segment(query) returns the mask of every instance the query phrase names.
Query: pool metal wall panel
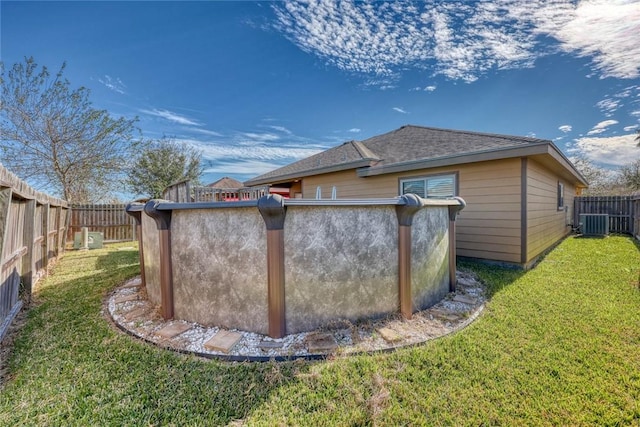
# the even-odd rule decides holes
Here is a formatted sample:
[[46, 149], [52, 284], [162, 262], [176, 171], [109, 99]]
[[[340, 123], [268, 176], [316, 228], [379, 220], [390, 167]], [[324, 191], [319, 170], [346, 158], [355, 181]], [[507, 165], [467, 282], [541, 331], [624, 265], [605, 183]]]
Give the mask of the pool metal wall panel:
[[448, 233], [449, 221], [448, 208], [424, 208], [415, 214], [412, 227], [412, 258], [411, 262], [412, 280], [412, 298], [414, 311], [421, 310], [433, 305], [440, 301], [449, 291], [449, 237]]
[[284, 230], [286, 286], [285, 292], [286, 322], [287, 334], [310, 330], [336, 319], [354, 320], [372, 317], [377, 317], [396, 312], [398, 307], [397, 251], [398, 227], [394, 206], [318, 206], [314, 207], [288, 206]]
[[149, 301], [155, 305], [161, 305], [160, 278], [160, 265], [159, 242], [159, 233], [154, 219], [143, 213], [141, 216], [142, 227], [143, 255], [145, 274], [146, 290]]
[[264, 334], [268, 333], [267, 290], [266, 233], [264, 221], [255, 207], [201, 210], [174, 210], [172, 221], [172, 255], [175, 308], [175, 318], [187, 319], [206, 325], [214, 325], [245, 330]]

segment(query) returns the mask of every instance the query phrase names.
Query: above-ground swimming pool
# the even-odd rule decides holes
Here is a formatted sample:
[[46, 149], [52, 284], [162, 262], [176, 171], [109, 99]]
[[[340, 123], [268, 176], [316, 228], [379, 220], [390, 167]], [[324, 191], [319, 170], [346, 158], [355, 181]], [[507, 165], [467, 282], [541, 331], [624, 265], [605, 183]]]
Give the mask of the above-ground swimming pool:
[[339, 319], [355, 321], [386, 316], [398, 312], [407, 317], [440, 301], [455, 285], [455, 217], [464, 206], [463, 199], [425, 200], [411, 194], [392, 199], [332, 200], [284, 199], [275, 194], [255, 200], [238, 202], [176, 203], [163, 200], [153, 200], [145, 204], [129, 204], [126, 211], [138, 221], [142, 277], [150, 302], [159, 306], [163, 317], [259, 333], [277, 338], [287, 334], [308, 331]]

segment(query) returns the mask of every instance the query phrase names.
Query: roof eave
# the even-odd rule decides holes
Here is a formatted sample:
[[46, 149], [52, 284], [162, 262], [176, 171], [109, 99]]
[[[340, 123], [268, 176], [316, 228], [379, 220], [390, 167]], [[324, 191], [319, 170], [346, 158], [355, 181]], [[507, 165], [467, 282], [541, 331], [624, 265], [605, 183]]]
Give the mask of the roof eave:
[[511, 147], [457, 155], [446, 156], [430, 159], [424, 159], [408, 161], [386, 165], [359, 168], [356, 172], [358, 177], [365, 177], [416, 170], [450, 166], [454, 165], [510, 158], [527, 157], [527, 156], [549, 154], [568, 171], [569, 171], [580, 185], [589, 186], [584, 177], [580, 174], [562, 152], [551, 142], [548, 141], [521, 147]]
[[292, 173], [274, 176], [260, 179], [259, 177], [244, 182], [244, 186], [251, 186], [280, 183], [296, 179], [301, 179], [310, 176], [318, 175], [365, 167], [367, 167], [378, 160], [367, 158], [351, 162], [343, 163], [336, 165], [322, 167], [313, 169], [309, 169]]
[[585, 188], [589, 186], [589, 184], [585, 177], [577, 170], [573, 164], [562, 152], [554, 143], [550, 143], [550, 147], [549, 154], [557, 161], [569, 171]]
[[494, 160], [506, 158], [523, 157], [536, 154], [543, 154], [547, 152], [547, 147], [551, 142], [543, 142], [545, 143], [532, 144], [522, 147], [512, 147], [462, 154], [445, 156], [429, 159], [421, 159], [402, 162], [391, 164], [358, 169], [357, 172], [358, 177], [364, 177], [422, 169], [431, 168], [483, 161]]

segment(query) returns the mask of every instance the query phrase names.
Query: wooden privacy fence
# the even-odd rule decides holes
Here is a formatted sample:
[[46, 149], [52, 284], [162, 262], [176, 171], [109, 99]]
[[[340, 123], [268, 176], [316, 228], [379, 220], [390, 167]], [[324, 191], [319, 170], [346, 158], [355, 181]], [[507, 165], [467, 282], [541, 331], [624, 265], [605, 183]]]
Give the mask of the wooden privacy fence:
[[608, 214], [609, 218], [609, 232], [630, 234], [635, 236], [640, 234], [640, 194], [629, 196], [596, 196], [576, 197], [574, 200], [574, 225], [579, 223], [580, 214]]
[[20, 285], [25, 298], [30, 299], [33, 286], [46, 272], [48, 264], [64, 251], [68, 212], [68, 202], [34, 190], [10, 172], [0, 164], [0, 339], [3, 337], [9, 325], [22, 306], [20, 295]]
[[191, 196], [191, 186], [189, 180], [171, 184], [164, 190], [162, 198], [166, 200], [169, 200], [180, 203], [187, 203], [192, 201]]
[[87, 227], [89, 231], [102, 232], [104, 237], [104, 242], [130, 241], [136, 239], [134, 219], [125, 212], [126, 204], [75, 204], [71, 206], [70, 221], [67, 238], [69, 241], [73, 241], [75, 233], [81, 231], [82, 227]]
[[269, 186], [263, 186], [261, 187], [229, 188], [196, 187], [192, 187], [192, 198], [194, 202], [227, 201], [258, 200], [261, 197], [269, 194]]
[[269, 194], [269, 186], [234, 188], [216, 188], [205, 186], [192, 186], [189, 181], [184, 181], [172, 184], [165, 189], [163, 193], [163, 199], [172, 201], [178, 203], [200, 202], [223, 201], [257, 200], [261, 197]]

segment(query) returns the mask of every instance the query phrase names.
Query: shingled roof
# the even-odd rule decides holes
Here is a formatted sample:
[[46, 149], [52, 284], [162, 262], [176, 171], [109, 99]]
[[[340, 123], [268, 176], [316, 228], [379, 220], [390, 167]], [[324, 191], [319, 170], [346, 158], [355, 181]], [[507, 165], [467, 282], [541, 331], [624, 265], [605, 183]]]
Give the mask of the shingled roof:
[[320, 153], [311, 156], [262, 175], [245, 182], [247, 186], [260, 184], [256, 181], [265, 182], [271, 182], [274, 180], [292, 179], [298, 177], [338, 171], [368, 166], [373, 162], [381, 160], [360, 142], [354, 141], [349, 141]]
[[216, 181], [207, 185], [209, 187], [220, 189], [239, 189], [243, 187], [243, 183], [233, 178], [229, 177], [224, 177]]
[[[433, 167], [446, 164], [450, 159], [491, 153], [499, 156], [499, 152], [521, 148], [551, 146], [562, 156], [551, 141], [535, 138], [434, 128], [411, 125], [406, 125], [396, 130], [361, 141], [351, 141], [259, 176], [245, 182], [248, 186], [285, 181], [306, 176], [351, 169], [358, 169], [358, 176], [367, 176], [414, 169], [421, 167]], [[435, 162], [443, 164], [428, 165]]]

